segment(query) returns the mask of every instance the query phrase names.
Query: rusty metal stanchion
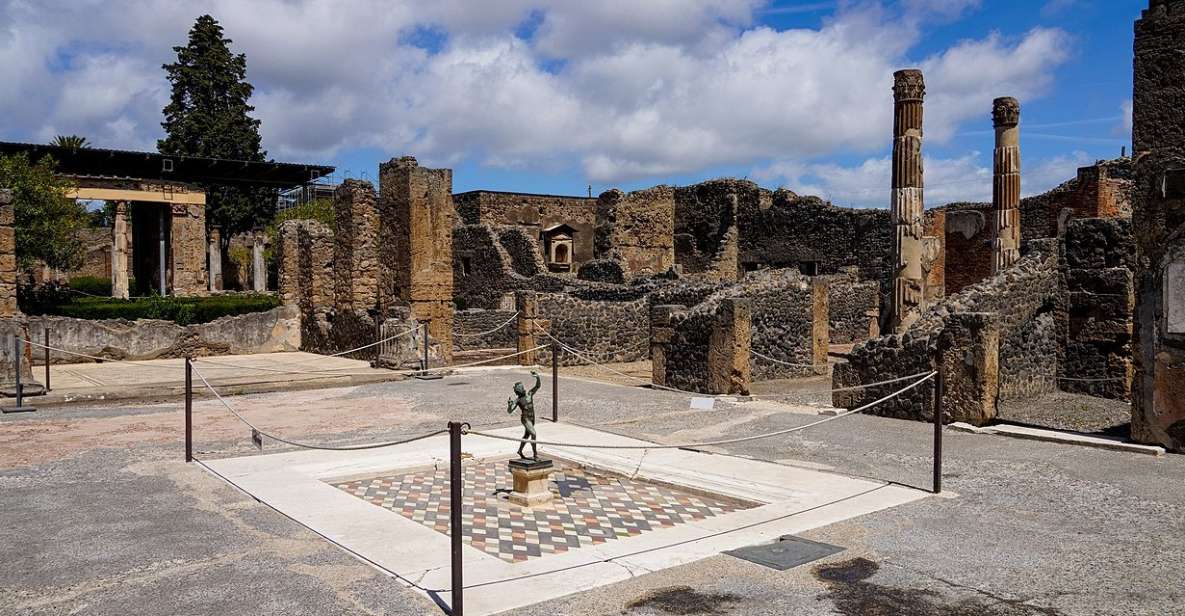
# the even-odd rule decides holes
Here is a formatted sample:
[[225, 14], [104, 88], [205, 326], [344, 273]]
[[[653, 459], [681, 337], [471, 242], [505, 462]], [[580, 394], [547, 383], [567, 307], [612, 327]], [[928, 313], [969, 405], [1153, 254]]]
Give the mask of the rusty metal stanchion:
[[558, 371], [559, 363], [558, 359], [560, 350], [559, 346], [553, 342], [551, 346], [552, 380], [552, 419], [553, 423], [558, 422]]
[[51, 352], [50, 347], [50, 332], [48, 326], [44, 326], [44, 344], [45, 382], [44, 386], [46, 393], [51, 392], [50, 369]]
[[8, 406], [0, 407], [0, 412], [8, 413], [33, 412], [37, 410], [35, 407], [24, 405], [23, 391], [23, 384], [21, 380], [22, 361], [23, 351], [23, 340], [19, 334], [14, 335], [14, 359], [13, 363], [15, 370], [15, 391], [16, 407]]
[[934, 416], [934, 442], [933, 465], [933, 493], [938, 494], [942, 492], [943, 418], [943, 407], [942, 403], [944, 392], [943, 372], [940, 365], [935, 376], [933, 412]]
[[192, 462], [192, 361], [190, 357], [186, 355], [184, 364], [185, 366], [185, 462]]
[[463, 571], [462, 566], [463, 546], [462, 525], [463, 493], [463, 481], [461, 437], [468, 424], [461, 422], [449, 422], [450, 446], [450, 532], [451, 554], [451, 616], [463, 616]]

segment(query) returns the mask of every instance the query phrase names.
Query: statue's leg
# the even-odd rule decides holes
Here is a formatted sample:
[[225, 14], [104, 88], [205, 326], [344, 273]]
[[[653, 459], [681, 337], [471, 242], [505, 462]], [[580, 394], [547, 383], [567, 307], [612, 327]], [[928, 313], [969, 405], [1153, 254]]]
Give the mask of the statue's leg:
[[529, 431], [525, 430], [523, 436], [521, 437], [520, 444], [518, 450], [518, 456], [522, 459], [526, 459], [526, 457], [523, 453], [526, 444], [526, 440], [529, 435]]
[[[534, 422], [529, 420], [523, 423], [531, 440], [532, 451], [533, 453], [532, 458], [538, 461], [537, 440], [537, 433], [534, 426]], [[527, 439], [527, 436], [523, 437]]]

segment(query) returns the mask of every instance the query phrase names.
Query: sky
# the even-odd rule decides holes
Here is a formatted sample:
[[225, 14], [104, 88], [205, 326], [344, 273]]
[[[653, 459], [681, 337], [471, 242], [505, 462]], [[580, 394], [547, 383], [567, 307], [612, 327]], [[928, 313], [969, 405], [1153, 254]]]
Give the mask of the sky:
[[154, 151], [169, 90], [163, 69], [199, 14], [210, 13], [222, 24], [235, 52], [245, 53], [265, 149], [275, 161], [334, 164], [342, 175], [375, 179], [379, 163], [401, 155], [415, 155], [423, 166], [454, 168], [454, 191], [482, 189], [576, 195], [665, 184], [685, 185], [717, 177], [738, 177], [855, 207], [888, 207], [892, 119], [892, 71], [921, 67], [927, 83], [924, 150], [927, 204], [991, 200], [991, 102], [997, 96], [1015, 96], [1022, 104], [1023, 193], [1037, 194], [1073, 177], [1077, 167], [1117, 156], [1130, 142], [1132, 24], [1148, 0], [191, 0], [0, 0], [0, 140], [46, 142], [59, 134], [82, 134], [95, 146]]

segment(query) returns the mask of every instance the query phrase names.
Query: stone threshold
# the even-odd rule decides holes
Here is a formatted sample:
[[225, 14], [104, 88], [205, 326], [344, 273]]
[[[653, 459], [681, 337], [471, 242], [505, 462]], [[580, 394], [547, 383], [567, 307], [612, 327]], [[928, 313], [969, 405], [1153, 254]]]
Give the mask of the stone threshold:
[[1167, 451], [1162, 447], [1135, 443], [1121, 438], [1023, 426], [1004, 424], [982, 427], [978, 427], [962, 422], [956, 422], [948, 425], [948, 428], [956, 431], [977, 434], [991, 434], [1016, 438], [1118, 451], [1156, 456], [1163, 456]]

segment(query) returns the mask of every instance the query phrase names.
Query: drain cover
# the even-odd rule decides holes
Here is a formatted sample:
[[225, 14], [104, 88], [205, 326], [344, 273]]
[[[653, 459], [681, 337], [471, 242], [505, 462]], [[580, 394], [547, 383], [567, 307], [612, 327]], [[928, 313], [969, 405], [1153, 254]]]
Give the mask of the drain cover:
[[780, 538], [779, 542], [750, 546], [725, 552], [726, 554], [780, 571], [786, 570], [844, 551], [841, 547], [816, 542], [788, 535]]

